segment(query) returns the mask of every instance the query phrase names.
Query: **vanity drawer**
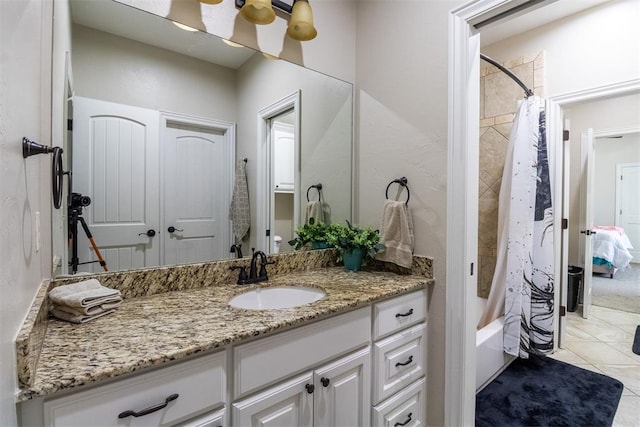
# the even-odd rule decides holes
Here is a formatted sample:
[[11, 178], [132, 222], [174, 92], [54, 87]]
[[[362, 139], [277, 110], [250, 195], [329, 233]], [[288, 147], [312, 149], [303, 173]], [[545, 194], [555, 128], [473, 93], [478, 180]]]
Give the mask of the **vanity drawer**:
[[297, 328], [235, 347], [233, 356], [234, 376], [234, 390], [233, 397], [237, 398], [289, 377], [294, 374], [369, 343], [371, 323], [370, 308], [367, 307]]
[[[211, 410], [224, 406], [226, 390], [226, 351], [183, 362], [85, 391], [44, 401], [44, 418], [46, 426], [88, 426], [92, 425], [109, 426], [125, 425], [130, 426], [157, 426], [174, 424]], [[178, 397], [168, 402], [165, 408], [139, 417], [129, 416], [119, 419], [119, 414], [129, 410], [138, 412], [156, 405], [164, 403], [177, 393]]]
[[407, 385], [425, 375], [426, 329], [426, 323], [421, 323], [382, 340], [374, 344], [373, 400], [375, 404], [389, 397]]
[[401, 425], [407, 427], [411, 427], [426, 426], [425, 407], [426, 409], [426, 380], [422, 378], [373, 408], [372, 412], [372, 426], [376, 427], [397, 426]]
[[426, 317], [427, 308], [426, 301], [426, 290], [421, 290], [385, 301], [375, 304], [373, 308], [373, 339], [376, 340], [380, 338], [396, 332], [411, 325], [424, 321]]

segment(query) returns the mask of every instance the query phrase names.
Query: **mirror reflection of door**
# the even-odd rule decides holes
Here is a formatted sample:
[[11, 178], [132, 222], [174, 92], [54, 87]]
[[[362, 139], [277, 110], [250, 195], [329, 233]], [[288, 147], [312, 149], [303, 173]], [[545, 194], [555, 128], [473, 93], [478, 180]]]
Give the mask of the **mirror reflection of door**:
[[295, 148], [294, 115], [293, 110], [288, 110], [269, 120], [271, 148], [271, 186], [272, 190], [271, 199], [271, 210], [270, 215], [272, 227], [272, 237], [270, 241], [270, 251], [274, 253], [291, 251], [291, 247], [286, 242], [294, 238], [294, 230], [296, 225], [295, 216], [295, 194], [297, 189], [295, 179]]
[[191, 126], [172, 122], [168, 122], [164, 130], [164, 169], [163, 174], [164, 190], [163, 247], [163, 264], [168, 265], [208, 261], [223, 258], [227, 251], [229, 245], [224, 238], [223, 230], [227, 221], [225, 205], [218, 201], [224, 200], [223, 178], [221, 174], [224, 170], [224, 136], [221, 132], [201, 127]]
[[[212, 127], [207, 126], [204, 120], [172, 115], [153, 110], [86, 98], [74, 97], [73, 162], [72, 192], [91, 198], [91, 204], [82, 207], [82, 214], [109, 270], [116, 271], [165, 265], [201, 262], [223, 258], [229, 248], [230, 232], [226, 203], [220, 202], [230, 198], [231, 173], [229, 155], [233, 152], [234, 142], [224, 132], [231, 124], [211, 121]], [[78, 245], [79, 271], [100, 272], [103, 267], [92, 261], [97, 259], [87, 237], [79, 226]]]

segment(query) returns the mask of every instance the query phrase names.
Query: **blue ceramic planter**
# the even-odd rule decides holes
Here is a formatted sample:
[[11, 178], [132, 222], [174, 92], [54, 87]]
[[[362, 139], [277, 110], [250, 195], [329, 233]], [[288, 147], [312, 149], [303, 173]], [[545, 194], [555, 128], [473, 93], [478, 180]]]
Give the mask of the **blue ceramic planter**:
[[343, 261], [345, 269], [351, 271], [359, 271], [361, 267], [363, 258], [363, 252], [361, 248], [356, 248], [351, 252], [347, 253], [346, 251], [343, 255]]

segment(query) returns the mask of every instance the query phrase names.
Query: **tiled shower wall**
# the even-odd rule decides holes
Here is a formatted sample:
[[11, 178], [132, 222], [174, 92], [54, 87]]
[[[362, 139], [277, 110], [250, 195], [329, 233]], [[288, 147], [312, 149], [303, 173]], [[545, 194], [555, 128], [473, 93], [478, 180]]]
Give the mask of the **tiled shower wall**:
[[[488, 298], [496, 263], [497, 245], [498, 200], [510, 130], [519, 101], [525, 96], [520, 86], [497, 68], [481, 60], [480, 85], [480, 136], [479, 159], [478, 265], [478, 296]], [[501, 63], [516, 75], [527, 87], [532, 88], [535, 94], [544, 97], [544, 51], [531, 56], [523, 56]]]

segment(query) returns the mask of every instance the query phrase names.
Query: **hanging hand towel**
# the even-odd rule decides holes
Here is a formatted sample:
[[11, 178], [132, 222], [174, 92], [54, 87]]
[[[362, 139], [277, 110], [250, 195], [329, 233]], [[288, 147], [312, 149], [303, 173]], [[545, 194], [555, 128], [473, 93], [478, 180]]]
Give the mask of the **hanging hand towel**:
[[323, 206], [322, 201], [318, 200], [319, 201], [311, 201], [307, 203], [305, 214], [305, 223], [308, 225], [310, 218], [314, 218], [314, 223], [325, 223]]
[[93, 279], [56, 287], [48, 293], [49, 298], [54, 305], [70, 307], [82, 309], [99, 305], [106, 304], [118, 303], [122, 301], [121, 295], [120, 291], [102, 286], [98, 280]]
[[380, 230], [381, 234], [380, 241], [385, 247], [384, 251], [377, 254], [376, 259], [387, 262], [393, 263], [402, 267], [410, 268], [413, 260], [413, 249], [414, 245], [413, 222], [407, 205], [404, 201], [386, 200], [384, 206]]
[[229, 216], [232, 222], [234, 238], [236, 244], [241, 244], [243, 240], [247, 237], [250, 229], [251, 223], [248, 183], [246, 173], [246, 162], [240, 159], [237, 163], [235, 174], [235, 180], [231, 203], [230, 205]]

